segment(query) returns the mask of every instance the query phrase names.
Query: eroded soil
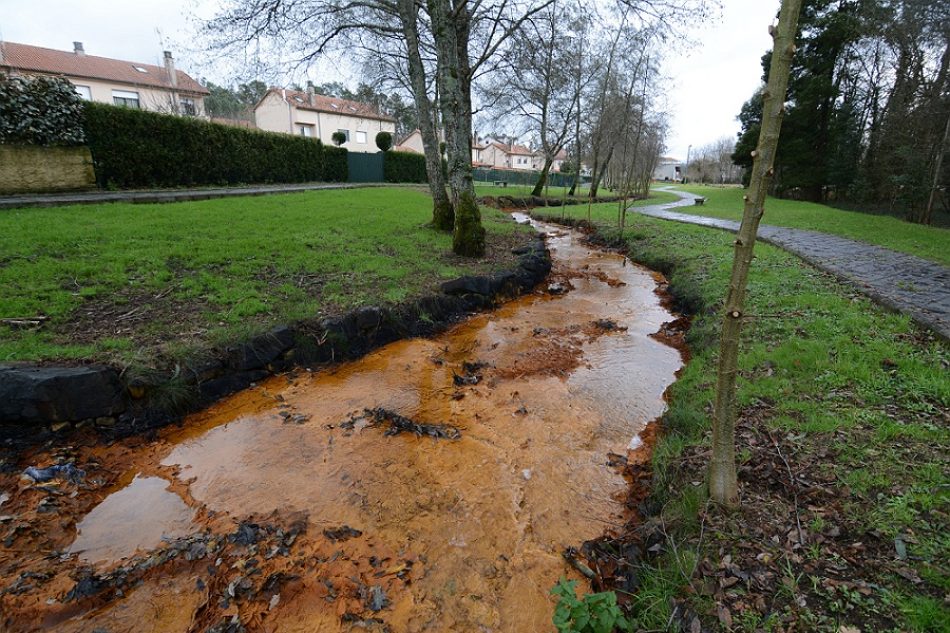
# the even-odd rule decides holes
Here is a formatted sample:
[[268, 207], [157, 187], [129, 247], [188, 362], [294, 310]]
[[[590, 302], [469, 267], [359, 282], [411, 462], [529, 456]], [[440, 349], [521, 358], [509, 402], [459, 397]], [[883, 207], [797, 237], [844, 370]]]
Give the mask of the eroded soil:
[[578, 235], [546, 226], [555, 264], [550, 287], [462, 323], [436, 339], [399, 341], [359, 360], [319, 372], [300, 370], [262, 382], [151, 438], [134, 438], [106, 446], [80, 445], [24, 455], [18, 469], [70, 462], [85, 472], [77, 481], [30, 482], [14, 473], [0, 477], [0, 628], [12, 631], [276, 631], [552, 631], [550, 589], [561, 575], [578, 577], [561, 556], [563, 550], [623, 525], [630, 492], [616, 457], [642, 447], [641, 432], [664, 411], [663, 394], [681, 364], [681, 353], [655, 335], [674, 317], [661, 305], [654, 276], [617, 255], [590, 250]]

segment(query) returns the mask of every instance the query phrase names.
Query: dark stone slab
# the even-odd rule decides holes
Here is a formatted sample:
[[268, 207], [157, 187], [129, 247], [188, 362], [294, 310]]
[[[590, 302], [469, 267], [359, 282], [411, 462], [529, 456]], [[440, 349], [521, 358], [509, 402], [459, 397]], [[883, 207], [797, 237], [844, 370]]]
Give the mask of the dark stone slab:
[[199, 387], [200, 392], [203, 399], [212, 401], [245, 388], [252, 383], [259, 381], [269, 376], [271, 372], [261, 369], [257, 370], [247, 371], [227, 375], [201, 384]]
[[466, 275], [457, 279], [446, 282], [441, 285], [442, 292], [451, 295], [464, 295], [473, 294], [477, 295], [490, 296], [492, 292], [491, 282], [489, 278], [482, 276], [470, 276]]
[[275, 360], [283, 353], [292, 347], [294, 343], [294, 333], [288, 326], [279, 326], [266, 333], [257, 337], [246, 343], [235, 347], [228, 350], [228, 366], [239, 371], [244, 371], [261, 368]]
[[124, 389], [115, 370], [101, 366], [69, 367], [0, 366], [0, 423], [51, 423], [73, 421], [117, 415], [126, 409]]

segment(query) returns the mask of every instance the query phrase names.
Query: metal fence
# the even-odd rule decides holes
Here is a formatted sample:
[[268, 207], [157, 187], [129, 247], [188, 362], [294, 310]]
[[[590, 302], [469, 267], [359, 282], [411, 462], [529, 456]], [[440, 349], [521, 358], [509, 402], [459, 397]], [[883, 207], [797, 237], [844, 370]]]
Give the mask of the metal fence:
[[[474, 181], [484, 183], [505, 182], [509, 186], [519, 186], [534, 187], [540, 175], [540, 171], [485, 168], [474, 168], [473, 173]], [[547, 186], [554, 187], [570, 187], [573, 183], [574, 175], [555, 172], [549, 172], [547, 180]], [[581, 185], [590, 180], [582, 177]]]
[[372, 183], [384, 182], [384, 154], [381, 152], [374, 153], [348, 152], [347, 157], [349, 173], [349, 182], [362, 183]]

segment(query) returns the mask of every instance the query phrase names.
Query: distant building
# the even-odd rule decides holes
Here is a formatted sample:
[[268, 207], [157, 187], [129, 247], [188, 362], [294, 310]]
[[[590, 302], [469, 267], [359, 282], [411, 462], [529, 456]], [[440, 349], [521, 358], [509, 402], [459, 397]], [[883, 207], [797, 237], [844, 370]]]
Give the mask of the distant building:
[[176, 70], [171, 51], [164, 51], [164, 66], [113, 59], [86, 54], [82, 42], [74, 42], [74, 50], [70, 52], [11, 42], [0, 42], [0, 72], [12, 76], [48, 76], [65, 78], [71, 82], [80, 96], [85, 100], [158, 112], [172, 113], [206, 118], [203, 99], [210, 92], [182, 70]]
[[675, 158], [667, 157], [660, 157], [656, 168], [655, 168], [653, 177], [655, 181], [676, 182], [681, 182], [685, 174], [685, 164]]
[[333, 145], [332, 135], [336, 132], [341, 132], [348, 138], [344, 146], [351, 151], [362, 152], [376, 152], [375, 136], [378, 132], [385, 131], [395, 135], [395, 118], [379, 113], [372, 105], [338, 98], [315, 94], [311, 91], [299, 91], [271, 88], [254, 108], [256, 125], [259, 129], [316, 138], [328, 145]]

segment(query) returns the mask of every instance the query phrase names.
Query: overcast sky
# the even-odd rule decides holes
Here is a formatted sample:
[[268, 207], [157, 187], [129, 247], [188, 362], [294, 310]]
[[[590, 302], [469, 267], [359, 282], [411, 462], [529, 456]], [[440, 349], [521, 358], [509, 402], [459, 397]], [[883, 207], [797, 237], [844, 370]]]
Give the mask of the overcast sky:
[[[196, 49], [194, 17], [209, 17], [217, 5], [216, 0], [0, 0], [0, 39], [72, 51], [72, 41], [82, 41], [88, 54], [159, 64], [164, 49], [173, 49], [179, 67], [193, 75], [226, 82], [229, 78], [216, 76], [216, 71], [201, 56], [189, 51]], [[775, 18], [779, 0], [724, 0], [721, 20], [694, 25], [689, 33], [696, 44], [688, 50], [675, 45], [669, 49], [665, 71], [670, 78], [667, 100], [670, 116], [669, 155], [685, 160], [688, 146], [698, 147], [725, 135], [734, 135], [739, 128], [735, 118], [742, 104], [759, 84], [761, 75], [760, 58], [770, 45], [767, 27]], [[334, 81], [355, 84], [359, 79], [335, 75], [331, 69], [313, 78], [319, 82]]]

